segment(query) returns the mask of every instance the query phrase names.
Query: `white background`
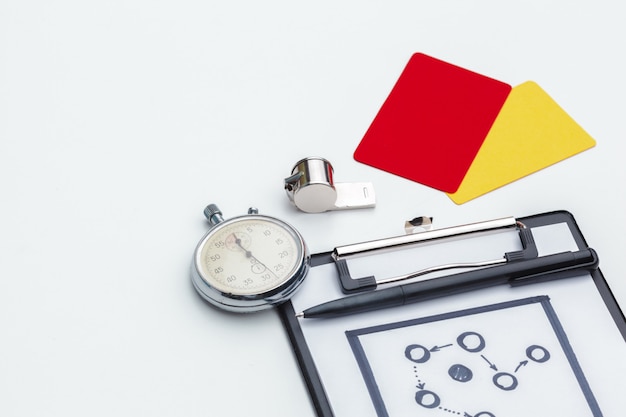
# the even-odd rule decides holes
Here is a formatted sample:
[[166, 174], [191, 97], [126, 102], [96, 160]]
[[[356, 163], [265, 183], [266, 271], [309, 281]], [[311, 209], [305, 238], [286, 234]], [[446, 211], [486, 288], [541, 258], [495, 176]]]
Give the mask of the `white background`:
[[[625, 138], [626, 6], [617, 1], [474, 1], [318, 2], [268, 1], [0, 1], [0, 416], [99, 416], [314, 416], [284, 330], [275, 311], [243, 316], [218, 312], [196, 296], [188, 275], [192, 250], [207, 228], [201, 211], [208, 202], [218, 203], [227, 217], [245, 213], [249, 205], [294, 224], [302, 233], [313, 252], [329, 250], [337, 245], [403, 233], [404, 220], [420, 215], [434, 216], [436, 227], [563, 209], [573, 212], [590, 245], [599, 252], [603, 271], [619, 302], [626, 306], [623, 266], [626, 238], [623, 142]], [[599, 142], [595, 148], [459, 207], [443, 193], [355, 162], [353, 152], [413, 52], [421, 52], [514, 85], [533, 79]], [[333, 162], [336, 182], [371, 181], [378, 192], [376, 209], [305, 215], [289, 205], [281, 184], [299, 158], [318, 155]], [[415, 153], [416, 164], [429, 154]]]

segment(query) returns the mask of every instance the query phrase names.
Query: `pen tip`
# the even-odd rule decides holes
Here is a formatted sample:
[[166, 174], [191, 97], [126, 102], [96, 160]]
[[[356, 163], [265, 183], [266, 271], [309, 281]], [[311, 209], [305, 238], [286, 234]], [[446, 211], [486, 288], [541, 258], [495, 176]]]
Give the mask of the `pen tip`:
[[297, 319], [298, 318], [304, 318], [304, 312], [300, 312], [295, 315]]

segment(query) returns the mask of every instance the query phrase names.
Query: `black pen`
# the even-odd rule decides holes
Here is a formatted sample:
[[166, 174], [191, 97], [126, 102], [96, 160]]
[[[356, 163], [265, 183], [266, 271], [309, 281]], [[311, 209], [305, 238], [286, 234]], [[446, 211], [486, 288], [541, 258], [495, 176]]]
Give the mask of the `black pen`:
[[354, 295], [327, 302], [307, 309], [296, 315], [300, 318], [330, 318], [359, 313], [417, 302], [479, 289], [506, 283], [517, 285], [556, 278], [572, 276], [566, 273], [582, 269], [591, 270], [598, 268], [599, 260], [596, 252], [592, 248], [582, 250], [573, 252], [564, 252], [505, 264], [467, 272], [435, 278]]

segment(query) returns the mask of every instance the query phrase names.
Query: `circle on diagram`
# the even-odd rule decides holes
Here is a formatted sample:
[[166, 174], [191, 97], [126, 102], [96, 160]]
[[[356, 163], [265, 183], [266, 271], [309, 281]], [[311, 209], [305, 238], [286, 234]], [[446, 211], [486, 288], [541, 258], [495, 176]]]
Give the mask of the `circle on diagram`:
[[417, 344], [413, 344], [406, 347], [405, 352], [405, 357], [413, 362], [418, 363], [422, 363], [427, 362], [430, 358], [430, 352], [426, 347]]
[[493, 383], [499, 388], [505, 391], [511, 391], [515, 389], [518, 385], [518, 381], [516, 377], [509, 373], [504, 372], [500, 372], [495, 374], [493, 378]]
[[465, 350], [473, 353], [482, 351], [485, 347], [485, 341], [483, 337], [479, 333], [471, 331], [466, 332], [458, 336], [457, 341], [458, 345]]
[[431, 391], [427, 390], [421, 390], [416, 393], [415, 397], [415, 401], [420, 405], [426, 408], [435, 408], [439, 406], [441, 401], [438, 395]]
[[535, 362], [542, 363], [548, 361], [550, 358], [550, 354], [548, 350], [541, 346], [537, 345], [530, 345], [526, 350], [526, 356], [531, 360]]

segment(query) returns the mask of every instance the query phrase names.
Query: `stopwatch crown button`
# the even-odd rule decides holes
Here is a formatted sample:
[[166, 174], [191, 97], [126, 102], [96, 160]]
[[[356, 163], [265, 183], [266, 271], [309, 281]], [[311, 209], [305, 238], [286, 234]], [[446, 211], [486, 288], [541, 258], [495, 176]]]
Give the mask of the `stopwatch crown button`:
[[209, 204], [204, 210], [204, 214], [211, 224], [214, 225], [224, 221], [221, 210], [220, 210], [216, 204]]

